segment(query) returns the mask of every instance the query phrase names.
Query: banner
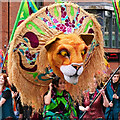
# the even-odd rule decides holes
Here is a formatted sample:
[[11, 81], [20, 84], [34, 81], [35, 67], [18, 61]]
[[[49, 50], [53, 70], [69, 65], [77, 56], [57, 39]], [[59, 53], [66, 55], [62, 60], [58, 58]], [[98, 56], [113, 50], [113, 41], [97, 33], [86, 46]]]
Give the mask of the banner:
[[113, 5], [116, 18], [116, 20], [119, 31], [120, 33], [120, 0], [112, 0]]

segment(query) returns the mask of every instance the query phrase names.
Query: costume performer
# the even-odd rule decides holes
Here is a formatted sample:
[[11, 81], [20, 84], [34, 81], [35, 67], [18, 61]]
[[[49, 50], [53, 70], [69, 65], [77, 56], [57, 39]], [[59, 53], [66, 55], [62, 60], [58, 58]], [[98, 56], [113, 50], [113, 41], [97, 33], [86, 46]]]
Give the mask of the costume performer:
[[70, 95], [65, 89], [65, 81], [56, 76], [53, 80], [52, 83], [49, 84], [49, 91], [45, 94], [44, 99], [44, 103], [45, 103], [43, 116], [45, 120], [57, 119], [60, 120], [69, 120], [70, 118], [73, 119], [77, 119], [77, 114], [75, 110], [73, 105], [73, 101]]
[[18, 90], [21, 94], [21, 99], [24, 103], [29, 105], [33, 104], [37, 109], [41, 108], [42, 103], [43, 99], [43, 96], [47, 90], [49, 84], [52, 80], [51, 75], [54, 72], [58, 76], [66, 81], [67, 90], [70, 93], [74, 100], [81, 97], [80, 94], [81, 89], [84, 89], [88, 87], [88, 83], [91, 82], [92, 74], [99, 69], [104, 69], [104, 60], [103, 37], [101, 28], [94, 15], [88, 13], [81, 8], [77, 4], [69, 3], [56, 3], [49, 6], [46, 6], [34, 13], [18, 26], [13, 39], [10, 46], [10, 50], [8, 62], [8, 66], [9, 78], [11, 82], [16, 86]]

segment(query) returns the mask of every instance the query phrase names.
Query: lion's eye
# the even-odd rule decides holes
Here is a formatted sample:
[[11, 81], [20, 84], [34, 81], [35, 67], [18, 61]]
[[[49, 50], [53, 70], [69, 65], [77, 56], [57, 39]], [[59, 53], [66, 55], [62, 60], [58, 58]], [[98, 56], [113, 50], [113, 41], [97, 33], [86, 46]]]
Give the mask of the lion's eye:
[[59, 51], [58, 55], [59, 54], [65, 57], [68, 56], [69, 57], [70, 56], [67, 50], [63, 50]]
[[85, 49], [81, 51], [81, 54], [82, 56], [86, 54], [87, 50], [86, 47]]
[[63, 56], [67, 56], [67, 52], [65, 51], [61, 51], [61, 55]]

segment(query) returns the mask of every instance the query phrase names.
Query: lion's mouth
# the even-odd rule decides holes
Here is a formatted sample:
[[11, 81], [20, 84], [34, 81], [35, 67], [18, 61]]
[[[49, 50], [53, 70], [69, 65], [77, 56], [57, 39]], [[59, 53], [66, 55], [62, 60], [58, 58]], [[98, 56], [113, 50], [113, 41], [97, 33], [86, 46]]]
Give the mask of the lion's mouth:
[[78, 77], [80, 76], [76, 75], [70, 76], [64, 75], [64, 79], [68, 82], [75, 85], [78, 83]]
[[73, 77], [78, 77], [80, 75], [77, 75], [77, 73], [74, 75], [69, 76], [70, 78]]

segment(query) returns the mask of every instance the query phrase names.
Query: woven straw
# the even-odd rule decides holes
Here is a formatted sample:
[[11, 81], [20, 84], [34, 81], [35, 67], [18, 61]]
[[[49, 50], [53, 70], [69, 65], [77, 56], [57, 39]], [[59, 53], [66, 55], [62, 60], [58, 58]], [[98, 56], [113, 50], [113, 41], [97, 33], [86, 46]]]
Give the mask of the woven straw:
[[[38, 79], [39, 74], [45, 74], [45, 68], [49, 66], [49, 63], [47, 57], [47, 52], [45, 48], [45, 44], [55, 37], [63, 33], [63, 31], [58, 30], [54, 28], [49, 28], [48, 25], [40, 18], [44, 18], [48, 20], [52, 25], [56, 25], [55, 24], [46, 13], [46, 8], [48, 8], [50, 14], [55, 18], [61, 23], [61, 5], [63, 5], [63, 3], [58, 4], [59, 3], [44, 7], [37, 12], [33, 14], [29, 17], [18, 27], [16, 31], [12, 43], [11, 41], [10, 50], [8, 65], [9, 77], [10, 81], [14, 83], [20, 93], [21, 93], [22, 101], [25, 104], [31, 105], [32, 104], [37, 109], [41, 108], [41, 107], [43, 103], [43, 94], [47, 91], [48, 87], [48, 84], [52, 81], [50, 80], [43, 81]], [[87, 16], [83, 21], [81, 26], [74, 30], [73, 33], [77, 34], [78, 35], [81, 33], [88, 33], [88, 30], [91, 29], [94, 31], [94, 38], [99, 45], [96, 47], [94, 49], [85, 63], [86, 65], [82, 74], [79, 78], [79, 81], [77, 85], [73, 85], [69, 83], [66, 84], [66, 88], [70, 93], [73, 97], [73, 99], [79, 98], [80, 100], [80, 93], [83, 89], [87, 89], [88, 85], [87, 83], [91, 82], [93, 77], [93, 72], [94, 74], [97, 70], [101, 70], [101, 71], [105, 69], [104, 64], [103, 55], [104, 57], [103, 42], [103, 36], [101, 30], [101, 28], [94, 15], [88, 13], [82, 9], [77, 5], [72, 3], [64, 3], [66, 7], [67, 14], [69, 17], [71, 22], [74, 19], [79, 7], [80, 11], [80, 12], [78, 16], [78, 22], [82, 17]], [[24, 36], [25, 36], [29, 37], [25, 34], [29, 32], [30, 33], [34, 33], [37, 37], [39, 41], [38, 46], [31, 47], [30, 41], [28, 38], [24, 40]], [[36, 53], [37, 57], [32, 66], [29, 62], [26, 58], [26, 50], [27, 52], [29, 48], [29, 53], [32, 55]], [[23, 68], [27, 68], [32, 69], [36, 64], [38, 68], [34, 71], [28, 70]], [[49, 74], [43, 77], [46, 79], [50, 78]], [[24, 67], [22, 67], [20, 62], [21, 61]], [[93, 23], [93, 25], [89, 22], [91, 20]], [[87, 29], [85, 28], [88, 23], [88, 27]], [[21, 43], [23, 45], [18, 45]], [[20, 56], [21, 56], [21, 60], [20, 60]], [[40, 30], [37, 29], [39, 28]]]

